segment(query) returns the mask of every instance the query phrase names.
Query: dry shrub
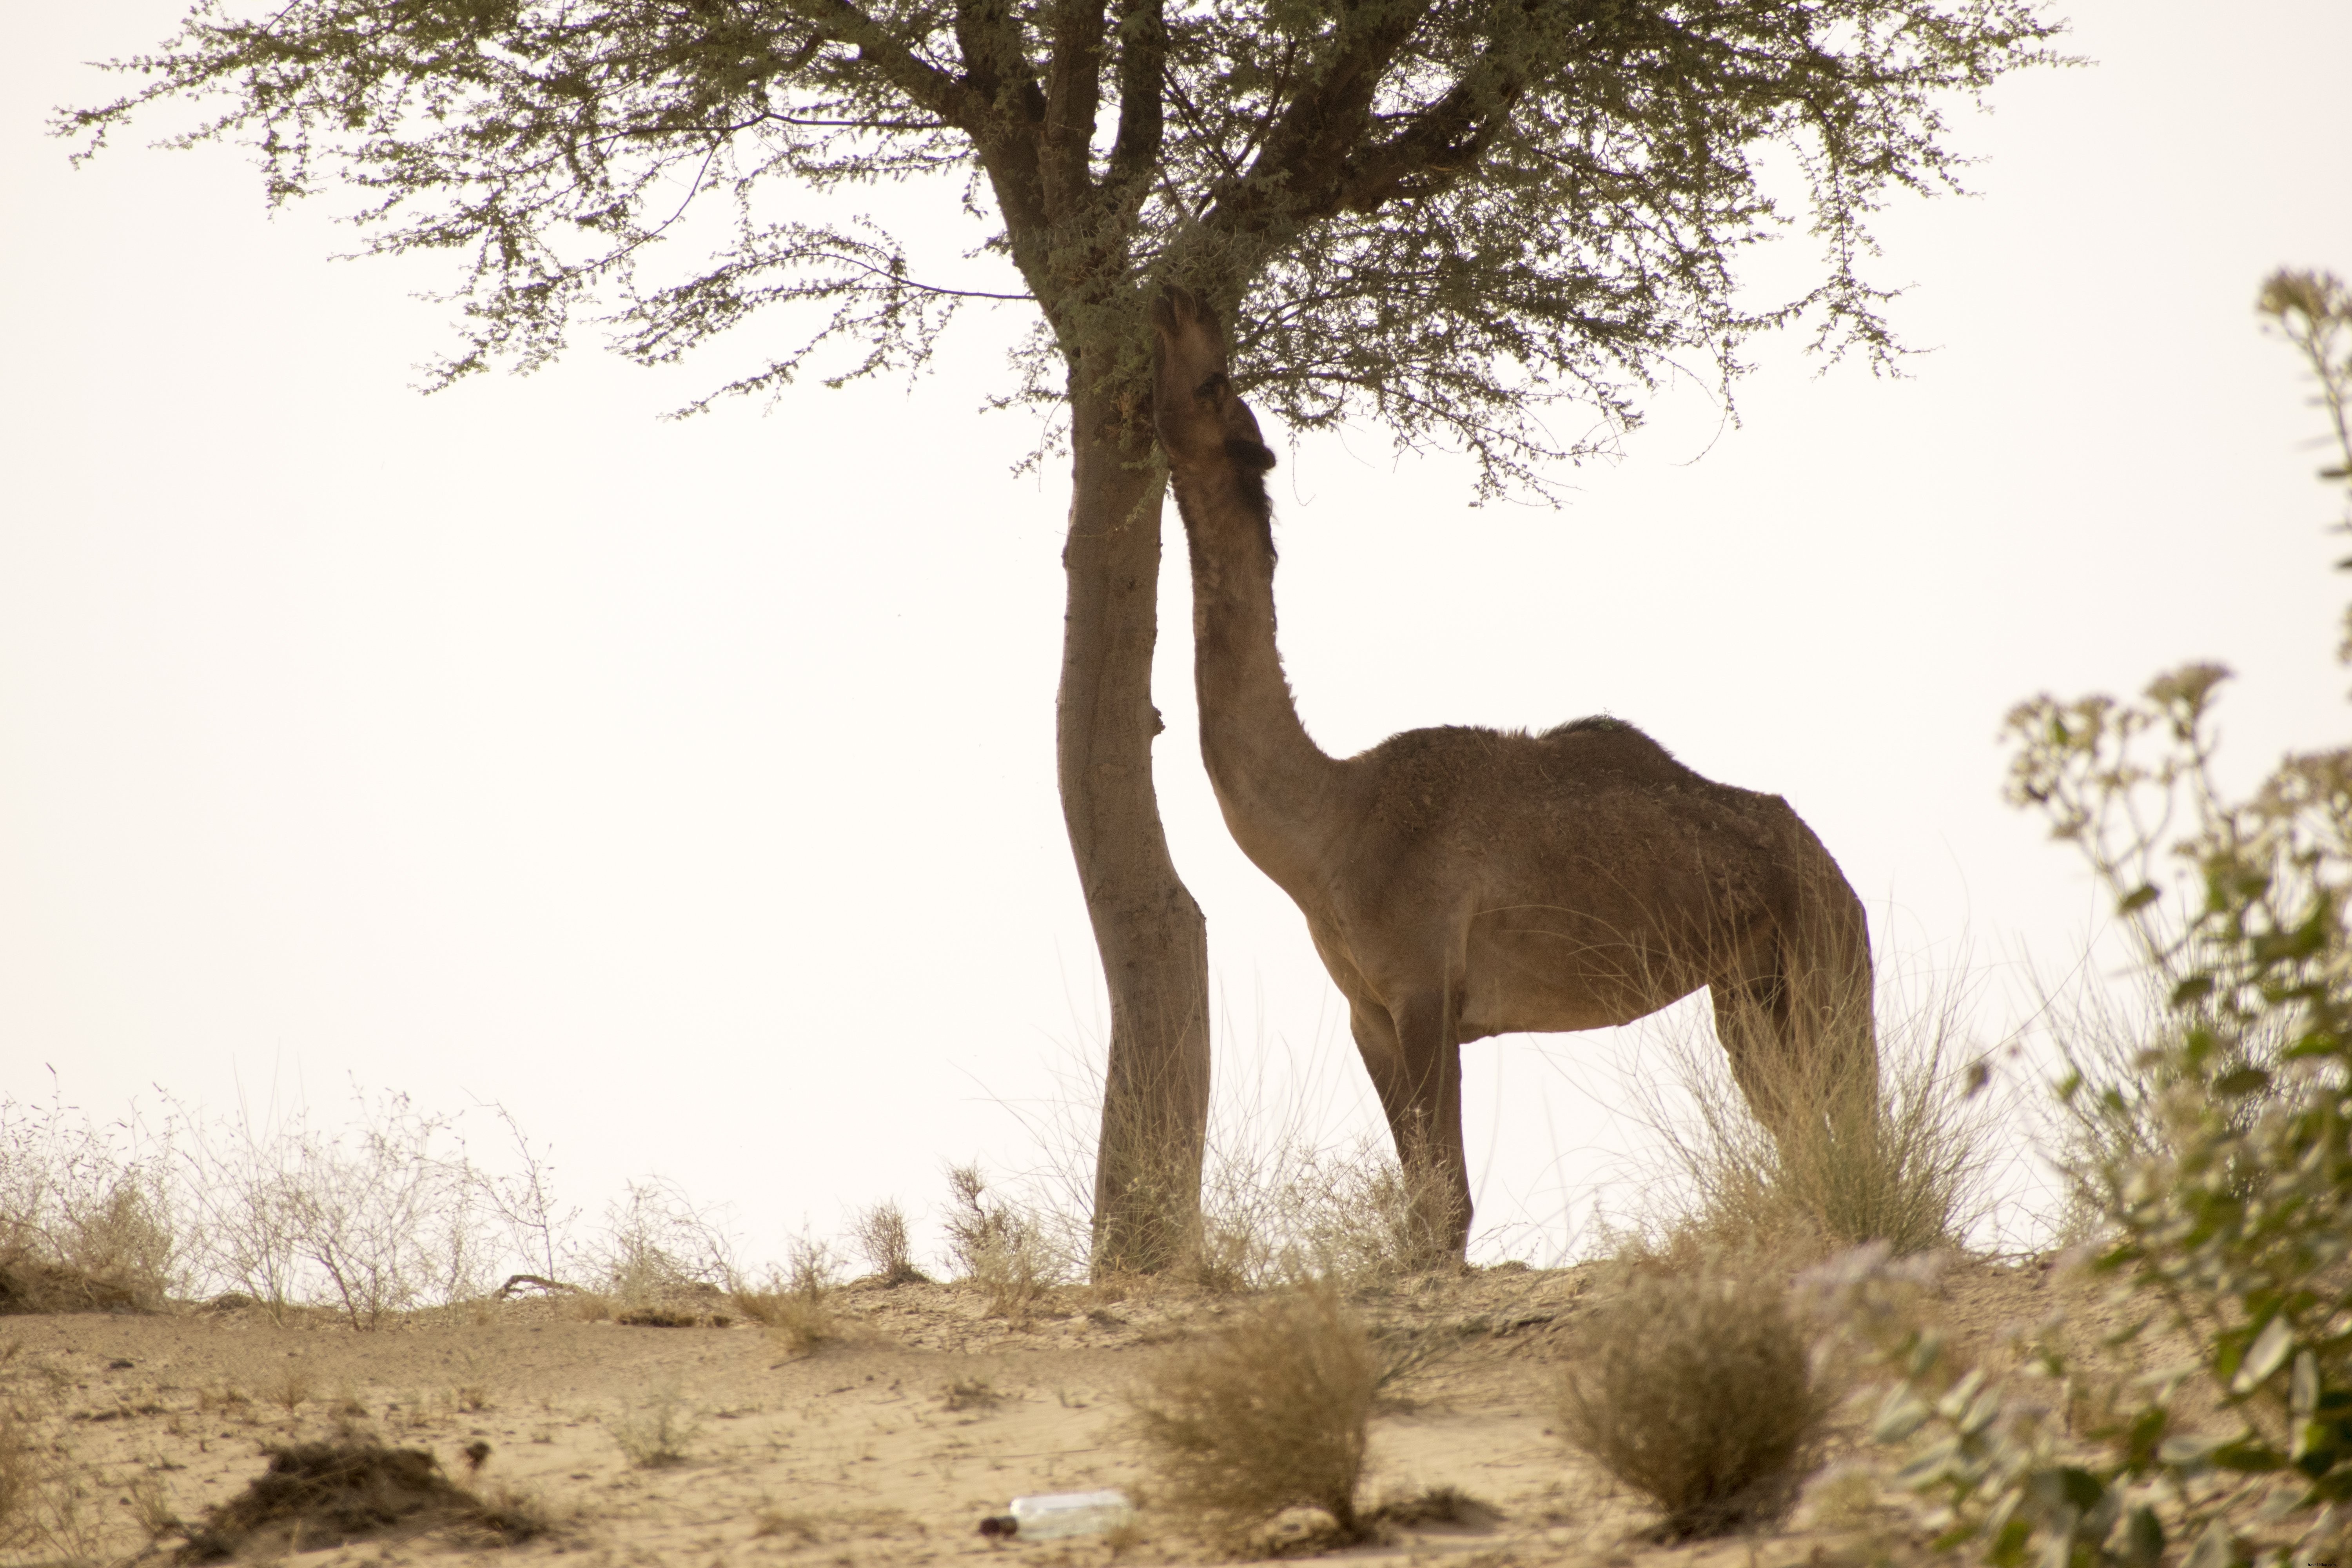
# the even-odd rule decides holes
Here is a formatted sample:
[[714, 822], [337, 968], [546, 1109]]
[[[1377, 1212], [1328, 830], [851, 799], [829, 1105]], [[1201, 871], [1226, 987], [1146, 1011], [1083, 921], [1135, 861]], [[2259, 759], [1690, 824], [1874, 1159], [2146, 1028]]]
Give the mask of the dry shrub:
[[368, 1096], [354, 1088], [354, 1122], [333, 1131], [320, 1131], [303, 1110], [276, 1122], [207, 1121], [183, 1110], [182, 1186], [201, 1223], [204, 1272], [248, 1296], [281, 1322], [299, 1302], [326, 1301], [357, 1329], [379, 1328], [387, 1315], [419, 1306], [449, 1303], [483, 1293], [498, 1218], [450, 1118], [416, 1111], [404, 1094]]
[[853, 1237], [877, 1279], [887, 1287], [931, 1282], [912, 1259], [909, 1227], [904, 1212], [895, 1200], [886, 1200], [857, 1212], [853, 1218]]
[[184, 1242], [168, 1182], [168, 1140], [152, 1140], [136, 1121], [102, 1127], [80, 1119], [55, 1094], [47, 1106], [33, 1106], [0, 1096], [0, 1313], [158, 1310], [184, 1281]]
[[[1426, 1236], [1444, 1226], [1443, 1183], [1402, 1170], [1384, 1132], [1329, 1138], [1318, 1128], [1318, 1109], [1334, 1092], [1317, 1058], [1254, 1083], [1223, 1080], [1211, 1111], [1204, 1163], [1196, 1168], [1173, 1156], [1154, 1163], [1145, 1145], [1131, 1138], [1118, 1140], [1130, 1163], [1118, 1178], [1130, 1211], [1190, 1212], [1197, 1196], [1197, 1218], [1173, 1265], [1159, 1278], [1223, 1292], [1258, 1290], [1320, 1278], [1354, 1282], [1419, 1273], [1452, 1261], [1433, 1255]], [[1040, 1114], [1015, 1110], [1048, 1159], [1030, 1185], [1041, 1196], [1020, 1211], [1035, 1237], [1058, 1262], [1086, 1258], [1102, 1240], [1091, 1237], [1090, 1211], [1097, 1198], [1098, 1119], [1105, 1103], [1100, 1052], [1074, 1052], [1056, 1071], [1061, 1087]]]
[[1563, 1379], [1559, 1414], [1569, 1441], [1661, 1510], [1660, 1534], [1669, 1539], [1718, 1533], [1784, 1514], [1802, 1476], [1814, 1461], [1832, 1403], [1815, 1378], [1806, 1342], [1789, 1309], [1785, 1287], [1757, 1271], [1708, 1263], [1683, 1274], [1638, 1265], [1623, 1290], [1591, 1317], [1586, 1337], [1587, 1359]]
[[685, 1462], [689, 1447], [702, 1430], [680, 1385], [673, 1380], [657, 1385], [645, 1399], [622, 1408], [608, 1425], [608, 1430], [633, 1466], [648, 1468], [665, 1468]]
[[1369, 1132], [1344, 1145], [1318, 1145], [1292, 1128], [1269, 1145], [1238, 1142], [1214, 1150], [1203, 1201], [1202, 1242], [1192, 1271], [1198, 1283], [1212, 1289], [1247, 1290], [1318, 1279], [1354, 1283], [1421, 1272], [1451, 1262], [1451, 1254], [1434, 1242], [1452, 1195], [1437, 1173], [1407, 1171], [1381, 1139]]
[[1961, 1048], [1962, 992], [1948, 985], [1915, 1003], [1898, 999], [1879, 1010], [1878, 1095], [1874, 1105], [1835, 1064], [1766, 1055], [1753, 1065], [1763, 1091], [1785, 1105], [1821, 1109], [1790, 1117], [1777, 1138], [1755, 1118], [1712, 1031], [1686, 1011], [1654, 1032], [1667, 1070], [1635, 1078], [1637, 1101], [1664, 1146], [1675, 1196], [1643, 1219], [1658, 1231], [1690, 1228], [1717, 1248], [1822, 1254], [1882, 1240], [1901, 1256], [1958, 1245], [1984, 1214], [2000, 1110], [1981, 1059]]
[[803, 1237], [791, 1243], [785, 1269], [771, 1271], [764, 1283], [757, 1288], [739, 1284], [729, 1299], [745, 1317], [766, 1326], [797, 1352], [805, 1352], [840, 1334], [831, 1299], [839, 1275], [839, 1266], [827, 1244]]
[[948, 1169], [952, 1206], [946, 1221], [950, 1256], [960, 1274], [982, 1288], [992, 1315], [1022, 1319], [1066, 1273], [1060, 1251], [1050, 1239], [1048, 1224], [1040, 1216], [990, 1194], [979, 1166], [975, 1163]]
[[343, 1444], [320, 1442], [270, 1449], [268, 1468], [229, 1501], [207, 1510], [205, 1521], [191, 1531], [177, 1558], [184, 1563], [215, 1562], [236, 1555], [253, 1542], [319, 1549], [396, 1528], [408, 1531], [449, 1527], [509, 1543], [531, 1538], [546, 1527], [535, 1510], [510, 1496], [488, 1502], [447, 1480], [430, 1452], [389, 1448], [374, 1443]]
[[604, 1241], [588, 1254], [584, 1262], [601, 1279], [598, 1291], [616, 1312], [674, 1306], [683, 1299], [704, 1303], [724, 1292], [738, 1278], [731, 1241], [719, 1221], [719, 1211], [693, 1203], [677, 1185], [656, 1177], [626, 1183], [625, 1200], [607, 1205]]
[[1340, 1538], [1360, 1539], [1365, 1526], [1355, 1503], [1365, 1461], [1368, 1424], [1379, 1366], [1366, 1331], [1329, 1283], [1320, 1282], [1285, 1291], [1229, 1329], [1170, 1352], [1132, 1398], [1141, 1436], [1165, 1502], [1224, 1531], [1242, 1531], [1291, 1507], [1311, 1507], [1328, 1513]]
[[988, 1380], [982, 1378], [967, 1378], [950, 1382], [941, 1390], [942, 1407], [949, 1412], [960, 1412], [970, 1409], [983, 1411], [992, 1410], [1003, 1401], [1003, 1396]]

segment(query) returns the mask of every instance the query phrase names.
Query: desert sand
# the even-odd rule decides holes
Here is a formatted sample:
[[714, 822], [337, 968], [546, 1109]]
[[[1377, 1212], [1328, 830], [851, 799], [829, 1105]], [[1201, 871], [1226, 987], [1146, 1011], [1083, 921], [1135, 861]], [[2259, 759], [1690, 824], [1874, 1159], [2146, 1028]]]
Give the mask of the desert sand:
[[[1312, 1521], [1279, 1520], [1251, 1542], [1204, 1540], [1154, 1508], [1125, 1395], [1153, 1358], [1250, 1309], [1250, 1299], [1176, 1289], [1058, 1288], [1023, 1321], [991, 1316], [971, 1285], [863, 1282], [835, 1294], [837, 1337], [803, 1352], [713, 1301], [692, 1327], [591, 1321], [565, 1297], [489, 1301], [405, 1317], [365, 1333], [315, 1310], [276, 1321], [255, 1308], [0, 1318], [0, 1381], [53, 1476], [73, 1479], [72, 1520], [24, 1562], [165, 1560], [183, 1544], [160, 1521], [200, 1522], [263, 1472], [268, 1450], [307, 1441], [364, 1439], [429, 1451], [453, 1481], [488, 1496], [520, 1497], [550, 1528], [510, 1546], [462, 1529], [397, 1526], [352, 1541], [256, 1538], [239, 1555], [313, 1564], [532, 1563], [558, 1556], [603, 1564], [877, 1564], [990, 1560], [1044, 1565], [1297, 1560]], [[1386, 1525], [1381, 1540], [1317, 1555], [1475, 1568], [1546, 1563], [1805, 1564], [1898, 1561], [1919, 1554], [1916, 1530], [1901, 1511], [1853, 1501], [1856, 1489], [1817, 1482], [1783, 1524], [1711, 1542], [1663, 1545], [1644, 1537], [1652, 1514], [1554, 1434], [1557, 1390], [1607, 1278], [1599, 1270], [1505, 1268], [1371, 1285], [1354, 1298], [1381, 1344], [1427, 1359], [1385, 1391], [1373, 1418], [1368, 1501], [1451, 1487], [1476, 1500], [1457, 1521]], [[1947, 1271], [1931, 1309], [1964, 1348], [1999, 1363], [2004, 1342], [2066, 1302], [2079, 1338], [2095, 1338], [2098, 1299], [2040, 1262], [1974, 1262]], [[1126, 1538], [996, 1542], [977, 1529], [1016, 1494], [1127, 1488], [1145, 1505]], [[1843, 1416], [1823, 1475], [1865, 1447], [1863, 1390]], [[632, 1461], [666, 1422], [677, 1459], [651, 1466]]]

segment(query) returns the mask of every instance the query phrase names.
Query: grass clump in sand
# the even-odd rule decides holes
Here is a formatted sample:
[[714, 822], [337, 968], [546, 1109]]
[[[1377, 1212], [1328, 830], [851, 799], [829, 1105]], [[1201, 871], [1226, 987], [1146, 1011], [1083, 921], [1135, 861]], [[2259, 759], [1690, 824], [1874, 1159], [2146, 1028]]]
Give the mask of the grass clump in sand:
[[673, 1381], [658, 1385], [646, 1398], [617, 1412], [606, 1428], [633, 1466], [642, 1468], [661, 1468], [683, 1463], [701, 1428], [680, 1385]]
[[1816, 1458], [1832, 1404], [1812, 1369], [1805, 1339], [1788, 1307], [1786, 1289], [1765, 1273], [1709, 1261], [1672, 1272], [1637, 1266], [1623, 1292], [1591, 1318], [1585, 1361], [1567, 1373], [1560, 1388], [1559, 1415], [1568, 1441], [1660, 1510], [1659, 1536], [1669, 1540], [1721, 1533], [1785, 1514], [1800, 1481]]
[[1848, 1081], [1854, 1069], [1801, 1058], [1766, 1058], [1750, 1064], [1750, 1079], [1772, 1102], [1820, 1110], [1788, 1118], [1776, 1135], [1757, 1120], [1712, 1031], [1687, 1016], [1680, 1028], [1668, 1022], [1656, 1038], [1666, 1069], [1637, 1079], [1637, 1097], [1664, 1149], [1671, 1199], [1647, 1218], [1655, 1233], [1688, 1232], [1717, 1249], [1823, 1255], [1882, 1241], [1898, 1257], [1959, 1246], [1985, 1211], [1988, 1177], [1996, 1156], [2001, 1108], [1987, 1088], [1990, 1074], [1959, 1043], [1963, 998], [1948, 987], [1919, 1000], [1905, 999], [1889, 984], [1876, 1027], [1877, 1094]]
[[76, 1117], [57, 1095], [45, 1106], [0, 1095], [0, 1314], [159, 1310], [186, 1274], [185, 1244], [166, 1179], [168, 1149], [121, 1127], [100, 1127]]
[[1280, 1294], [1233, 1327], [1170, 1353], [1132, 1398], [1139, 1432], [1157, 1479], [1156, 1495], [1168, 1505], [1228, 1534], [1248, 1529], [1289, 1508], [1313, 1508], [1328, 1515], [1339, 1540], [1360, 1540], [1366, 1524], [1356, 1508], [1379, 1363], [1365, 1330], [1328, 1283], [1314, 1283]]
[[977, 1163], [951, 1167], [948, 1172], [952, 1207], [946, 1220], [950, 1253], [961, 1275], [982, 1288], [991, 1315], [1024, 1320], [1066, 1271], [1043, 1217], [991, 1194]]
[[830, 1247], [824, 1243], [802, 1237], [792, 1243], [784, 1268], [771, 1270], [764, 1284], [758, 1287], [739, 1283], [730, 1294], [731, 1304], [747, 1318], [762, 1324], [796, 1353], [805, 1353], [839, 1336], [840, 1327], [831, 1300], [841, 1270]]
[[903, 1210], [895, 1200], [886, 1200], [857, 1211], [853, 1219], [852, 1231], [856, 1246], [872, 1268], [874, 1278], [887, 1289], [915, 1283], [931, 1283], [929, 1278], [913, 1262], [909, 1225]]

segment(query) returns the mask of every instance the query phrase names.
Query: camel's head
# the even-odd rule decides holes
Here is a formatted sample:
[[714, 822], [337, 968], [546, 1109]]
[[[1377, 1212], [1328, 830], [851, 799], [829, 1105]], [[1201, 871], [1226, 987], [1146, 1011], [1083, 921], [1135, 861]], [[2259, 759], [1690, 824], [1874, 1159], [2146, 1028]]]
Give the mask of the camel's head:
[[1189, 289], [1171, 284], [1150, 307], [1155, 339], [1154, 423], [1172, 465], [1198, 464], [1229, 458], [1261, 469], [1274, 465], [1252, 413], [1231, 385], [1223, 333], [1206, 303]]

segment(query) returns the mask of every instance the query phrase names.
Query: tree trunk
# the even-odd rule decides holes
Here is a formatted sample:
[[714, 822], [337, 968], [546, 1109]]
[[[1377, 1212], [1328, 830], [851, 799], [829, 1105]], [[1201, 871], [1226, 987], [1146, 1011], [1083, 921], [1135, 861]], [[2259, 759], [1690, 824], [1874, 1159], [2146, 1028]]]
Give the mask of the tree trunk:
[[1164, 479], [1153, 463], [1150, 425], [1134, 415], [1080, 395], [1073, 404], [1074, 494], [1065, 560], [1068, 597], [1057, 715], [1058, 774], [1065, 817], [1110, 997], [1111, 1022], [1093, 1216], [1092, 1263], [1096, 1274], [1162, 1271], [1192, 1253], [1199, 1230], [1199, 1194], [1210, 1084], [1205, 919], [1173, 868], [1158, 811], [1150, 745], [1163, 726], [1150, 699]]

